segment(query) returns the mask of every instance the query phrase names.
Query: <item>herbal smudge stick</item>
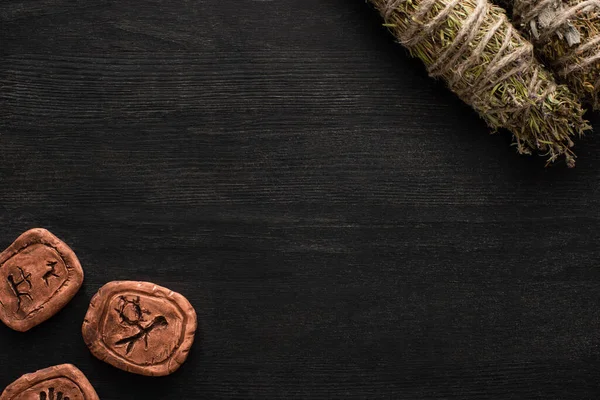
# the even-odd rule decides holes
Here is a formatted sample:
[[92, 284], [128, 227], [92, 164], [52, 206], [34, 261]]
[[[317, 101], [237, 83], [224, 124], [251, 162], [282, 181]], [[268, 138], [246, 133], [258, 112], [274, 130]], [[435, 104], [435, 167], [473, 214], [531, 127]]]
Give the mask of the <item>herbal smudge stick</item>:
[[596, 110], [600, 109], [600, 0], [513, 0], [513, 17], [515, 24], [521, 31], [533, 44], [538, 55], [553, 68], [561, 80], [565, 82], [584, 102], [588, 103]]
[[512, 132], [519, 153], [525, 154], [538, 153], [546, 156], [549, 164], [563, 157], [569, 167], [575, 166], [575, 156], [571, 149], [574, 136], [583, 134], [589, 127], [583, 116], [584, 111], [576, 98], [566, 86], [556, 84], [552, 76], [534, 58], [532, 45], [519, 34], [508, 21], [502, 9], [492, 5], [486, 0], [369, 0], [381, 13], [389, 30], [410, 52], [425, 63], [431, 76], [443, 78], [451, 90], [475, 109], [492, 129], [505, 128]]

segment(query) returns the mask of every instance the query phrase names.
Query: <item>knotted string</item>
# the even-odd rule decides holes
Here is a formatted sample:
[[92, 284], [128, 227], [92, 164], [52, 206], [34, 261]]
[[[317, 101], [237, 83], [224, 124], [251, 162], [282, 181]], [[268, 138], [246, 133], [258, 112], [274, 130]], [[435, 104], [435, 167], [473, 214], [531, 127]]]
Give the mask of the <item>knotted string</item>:
[[[476, 108], [489, 114], [509, 114], [511, 118], [523, 118], [523, 113], [528, 113], [534, 102], [523, 102], [512, 96], [512, 104], [507, 104], [500, 109], [491, 108], [482, 94], [490, 93], [497, 84], [528, 71], [534, 71], [527, 87], [527, 100], [541, 100], [556, 89], [556, 85], [551, 81], [540, 79], [535, 63], [532, 45], [528, 42], [522, 41], [520, 46], [510, 46], [517, 33], [503, 14], [492, 14], [490, 10], [491, 6], [487, 0], [476, 0], [476, 5], [473, 11], [461, 22], [461, 26], [452, 42], [435, 54], [433, 62], [427, 67], [431, 77], [444, 77], [453, 91]], [[454, 8], [460, 5], [460, 0], [444, 0], [442, 9], [433, 13], [434, 6], [440, 5], [441, 0], [422, 0], [412, 12], [403, 10], [405, 24], [399, 35], [399, 41], [410, 50], [426, 39], [434, 37], [447, 21]], [[492, 60], [483, 67], [483, 71], [476, 77], [471, 76], [468, 83], [463, 79], [466, 71], [481, 61], [483, 55], [491, 41], [499, 34], [502, 38], [502, 43]], [[406, 0], [372, 0], [379, 9], [386, 22], [390, 23], [395, 12]], [[486, 31], [482, 33], [482, 27], [486, 21], [488, 26]], [[489, 18], [496, 18], [492, 23]], [[481, 36], [478, 43], [475, 41]]]
[[[541, 26], [539, 36], [531, 39], [544, 43], [548, 41], [558, 32], [571, 20], [577, 17], [580, 12], [591, 10], [600, 10], [600, 0], [585, 0], [573, 5], [569, 7], [565, 7], [563, 1], [551, 0], [516, 0], [514, 7], [514, 15], [518, 17], [521, 23], [527, 26], [538, 17], [545, 10], [553, 10], [552, 20], [545, 26]], [[600, 35], [596, 35], [588, 39], [583, 43], [575, 47], [564, 56], [554, 61], [553, 64], [558, 68], [558, 72], [561, 76], [565, 76], [574, 72], [582, 70], [599, 60], [600, 60], [600, 51], [598, 51], [600, 44]], [[600, 89], [600, 77], [599, 76], [594, 85], [597, 90]], [[585, 53], [589, 53], [588, 57], [582, 57]]]

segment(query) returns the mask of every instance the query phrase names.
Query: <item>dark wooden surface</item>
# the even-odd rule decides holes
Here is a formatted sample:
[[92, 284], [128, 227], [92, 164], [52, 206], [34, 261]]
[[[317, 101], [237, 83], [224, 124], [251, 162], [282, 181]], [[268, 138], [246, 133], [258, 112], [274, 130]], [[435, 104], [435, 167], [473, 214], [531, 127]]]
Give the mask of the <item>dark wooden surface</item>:
[[[544, 169], [541, 158], [517, 156], [506, 132], [490, 137], [482, 121], [404, 53], [380, 25], [379, 17], [362, 0], [204, 1], [174, 0], [1, 0], [0, 13], [0, 247], [8, 246], [24, 229], [44, 226], [66, 241], [78, 254], [86, 273], [85, 285], [70, 305], [50, 321], [23, 335], [0, 325], [0, 388], [27, 372], [59, 363], [73, 362], [87, 374], [102, 399], [306, 398], [481, 399], [591, 399], [600, 396], [600, 140], [592, 135], [578, 142], [579, 167]], [[154, 379], [130, 375], [92, 358], [81, 339], [80, 326], [90, 298], [104, 282], [120, 279], [151, 280], [186, 295], [199, 312], [200, 332], [188, 362], [172, 377]]]

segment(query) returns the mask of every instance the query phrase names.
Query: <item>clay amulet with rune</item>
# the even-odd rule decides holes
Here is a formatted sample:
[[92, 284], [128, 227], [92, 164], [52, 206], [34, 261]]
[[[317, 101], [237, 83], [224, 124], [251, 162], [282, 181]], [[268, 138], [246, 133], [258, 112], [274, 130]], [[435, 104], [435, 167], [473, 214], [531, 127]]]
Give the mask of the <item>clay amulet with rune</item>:
[[0, 396], [0, 400], [99, 400], [98, 396], [91, 384], [82, 372], [74, 366], [70, 364], [66, 364], [48, 368], [32, 373], [24, 375], [6, 388]]
[[0, 255], [0, 320], [12, 329], [23, 332], [28, 330], [50, 318], [63, 308], [73, 297], [81, 287], [84, 275], [79, 260], [71, 249], [63, 242], [47, 230], [40, 228], [36, 228], [27, 231], [20, 236], [5, 250]]
[[196, 311], [185, 297], [166, 288], [147, 282], [115, 281], [104, 285], [92, 299], [82, 327], [82, 331], [85, 343], [96, 357], [118, 368], [133, 373], [150, 376], [164, 376], [175, 372], [187, 358], [190, 349], [193, 343], [197, 325]]

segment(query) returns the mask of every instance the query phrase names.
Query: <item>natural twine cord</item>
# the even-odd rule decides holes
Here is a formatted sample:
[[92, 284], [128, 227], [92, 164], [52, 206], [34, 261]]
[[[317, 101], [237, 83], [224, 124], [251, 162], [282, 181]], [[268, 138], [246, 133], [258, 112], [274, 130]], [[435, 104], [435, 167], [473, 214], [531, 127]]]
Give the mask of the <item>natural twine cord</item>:
[[579, 103], [565, 86], [556, 84], [549, 73], [534, 58], [532, 45], [519, 34], [508, 21], [503, 11], [486, 0], [370, 0], [381, 13], [388, 28], [411, 53], [424, 61], [431, 76], [443, 78], [451, 90], [467, 103], [471, 105], [493, 129], [506, 128], [512, 132], [519, 152], [529, 154], [534, 151], [547, 155], [550, 163], [563, 155], [569, 166], [573, 166], [575, 157], [570, 148], [573, 144], [571, 135], [580, 134], [589, 127], [582, 117], [583, 111]]
[[[580, 20], [587, 19], [586, 24], [596, 24], [596, 29], [583, 29], [587, 35], [577, 46], [563, 45], [566, 50], [564, 54], [548, 60], [558, 74], [572, 84], [573, 89], [592, 104], [596, 108], [600, 108], [598, 93], [600, 89], [600, 74], [595, 70], [600, 69], [600, 65], [595, 65], [600, 59], [600, 19], [590, 22], [590, 17], [585, 15], [594, 12], [600, 12], [600, 0], [514, 0], [513, 14], [516, 22], [526, 29], [531, 30], [531, 23], [536, 25], [536, 34], [529, 35], [531, 39], [537, 46], [552, 46], [551, 40], [564, 41], [562, 32], [568, 24]], [[547, 17], [543, 24], [536, 24], [543, 12], [549, 12], [550, 17]], [[590, 81], [592, 87], [584, 88], [580, 87], [582, 83]]]
[[[555, 82], [547, 82], [546, 87], [540, 92], [544, 82], [538, 79], [532, 46], [529, 42], [511, 51], [507, 51], [516, 32], [511, 24], [507, 24], [505, 18], [499, 16], [491, 28], [474, 49], [470, 47], [484, 22], [489, 15], [490, 3], [486, 0], [476, 0], [475, 10], [464, 22], [452, 44], [439, 53], [435, 62], [427, 67], [431, 77], [449, 76], [448, 83], [450, 89], [476, 108], [485, 108], [480, 96], [481, 92], [490, 91], [498, 82], [531, 69], [536, 69], [528, 87], [527, 98], [541, 98], [556, 90]], [[400, 42], [409, 49], [429, 37], [445, 23], [452, 10], [459, 4], [461, 0], [452, 0], [447, 3], [442, 11], [426, 20], [433, 7], [440, 0], [423, 0], [404, 31], [399, 38]], [[502, 45], [493, 60], [485, 66], [484, 72], [469, 85], [460, 84], [464, 71], [479, 61], [487, 45], [503, 26], [507, 27], [503, 33]], [[381, 11], [386, 23], [397, 7], [406, 0], [383, 0]], [[510, 111], [526, 113], [532, 103], [510, 109]], [[513, 66], [501, 75], [498, 73], [509, 66]]]

